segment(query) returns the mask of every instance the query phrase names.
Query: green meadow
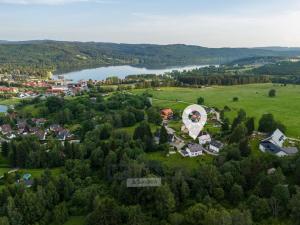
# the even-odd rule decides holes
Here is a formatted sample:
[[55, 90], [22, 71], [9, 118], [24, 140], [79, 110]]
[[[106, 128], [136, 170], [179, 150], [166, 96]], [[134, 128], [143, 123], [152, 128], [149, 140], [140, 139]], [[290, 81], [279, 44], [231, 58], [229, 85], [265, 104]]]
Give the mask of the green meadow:
[[[237, 111], [242, 108], [246, 111], [248, 116], [255, 117], [257, 125], [261, 116], [266, 113], [272, 113], [275, 117], [275, 119], [281, 121], [287, 128], [287, 135], [296, 138], [300, 138], [300, 86], [294, 85], [281, 86], [274, 84], [251, 84], [249, 85], [225, 86], [215, 86], [203, 88], [189, 88], [169, 87], [157, 89], [147, 89], [147, 91], [153, 95], [153, 104], [159, 107], [169, 107], [175, 109], [183, 110], [187, 105], [196, 103], [199, 96], [204, 97], [205, 101], [205, 105], [221, 109], [226, 105], [232, 110], [226, 113], [227, 117], [232, 120], [236, 115]], [[268, 93], [270, 89], [276, 89], [276, 97], [272, 98], [268, 97]], [[141, 89], [132, 91], [137, 94], [143, 93], [146, 89]], [[239, 97], [239, 102], [233, 102], [233, 97]]]

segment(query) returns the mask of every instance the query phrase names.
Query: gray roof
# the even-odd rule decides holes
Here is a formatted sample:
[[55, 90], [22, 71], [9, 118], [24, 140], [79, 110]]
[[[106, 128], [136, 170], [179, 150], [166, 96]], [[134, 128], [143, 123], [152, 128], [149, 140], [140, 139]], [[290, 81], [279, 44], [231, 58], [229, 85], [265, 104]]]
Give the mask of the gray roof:
[[192, 144], [188, 144], [188, 146], [187, 146], [191, 152], [194, 152], [203, 151], [203, 147], [199, 144], [191, 143]]
[[211, 145], [218, 148], [222, 148], [224, 146], [222, 142], [216, 140], [212, 140], [210, 144]]
[[295, 147], [286, 147], [282, 148], [282, 147], [276, 145], [269, 141], [262, 141], [260, 144], [268, 151], [272, 153], [276, 154], [280, 152], [283, 152], [287, 154], [288, 155], [292, 155], [297, 153], [298, 151], [299, 150]]
[[298, 148], [294, 147], [285, 147], [287, 148], [282, 148], [282, 152], [283, 150], [286, 154], [290, 155], [298, 153]]

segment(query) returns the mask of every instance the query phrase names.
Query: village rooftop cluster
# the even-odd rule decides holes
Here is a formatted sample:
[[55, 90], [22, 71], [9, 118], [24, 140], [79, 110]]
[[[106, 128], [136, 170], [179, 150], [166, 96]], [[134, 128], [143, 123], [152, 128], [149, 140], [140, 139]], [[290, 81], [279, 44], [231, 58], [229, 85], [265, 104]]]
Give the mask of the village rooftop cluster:
[[[203, 155], [204, 153], [212, 155], [218, 155], [221, 150], [223, 149], [226, 144], [214, 138], [206, 131], [201, 131], [197, 137], [196, 141], [189, 140], [189, 138], [184, 138], [182, 137], [190, 132], [188, 130], [183, 124], [180, 132], [176, 132], [175, 130], [168, 126], [169, 121], [173, 120], [173, 112], [171, 108], [161, 109], [161, 116], [163, 119], [163, 125], [167, 131], [168, 137], [168, 141], [170, 146], [184, 157], [195, 157]], [[284, 146], [284, 143], [288, 138], [278, 129], [271, 134], [263, 134], [268, 136], [260, 141], [259, 148], [262, 152], [268, 152], [275, 155], [280, 157], [284, 156], [293, 155], [298, 152], [298, 147], [288, 147]], [[209, 114], [209, 122], [214, 124], [215, 127], [220, 127], [221, 123], [220, 116], [218, 112], [214, 108], [210, 108], [206, 107], [207, 114]], [[159, 136], [157, 136], [155, 141], [159, 142]], [[170, 151], [170, 154], [174, 154], [174, 151]]]

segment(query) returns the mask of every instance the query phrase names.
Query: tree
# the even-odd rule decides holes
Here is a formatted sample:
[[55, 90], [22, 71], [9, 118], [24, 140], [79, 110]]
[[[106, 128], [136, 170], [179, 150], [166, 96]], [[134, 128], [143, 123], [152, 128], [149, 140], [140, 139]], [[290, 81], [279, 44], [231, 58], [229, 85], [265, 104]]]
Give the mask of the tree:
[[54, 210], [53, 211], [53, 219], [55, 223], [55, 224], [59, 225], [63, 224], [67, 221], [68, 217], [68, 210], [65, 202], [60, 203], [59, 205], [55, 206]]
[[156, 189], [155, 194], [155, 209], [156, 215], [160, 218], [166, 218], [175, 208], [175, 201], [174, 196], [169, 187], [167, 184], [164, 184]]
[[239, 100], [239, 98], [237, 97], [233, 97], [233, 102], [238, 102]]
[[190, 207], [185, 211], [184, 216], [185, 224], [192, 225], [202, 225], [204, 221], [206, 213], [208, 209], [207, 208], [204, 204], [200, 203], [198, 203]]
[[251, 147], [250, 147], [248, 138], [245, 138], [241, 140], [239, 144], [239, 148], [241, 155], [241, 156], [246, 157], [250, 155], [251, 151]]
[[14, 199], [12, 197], [8, 197], [7, 201], [7, 205], [6, 208], [9, 221], [11, 225], [23, 225], [24, 223], [23, 217], [19, 210], [15, 205]]
[[145, 122], [143, 122], [139, 124], [135, 129], [133, 137], [134, 140], [141, 139], [139, 140], [145, 141], [147, 137], [151, 138], [152, 140], [152, 134], [149, 124]]
[[258, 129], [259, 131], [268, 133], [272, 132], [276, 129], [277, 125], [277, 124], [275, 120], [273, 115], [271, 114], [264, 114], [259, 121], [259, 125]]
[[232, 131], [240, 124], [246, 120], [246, 112], [242, 109], [240, 109], [237, 116], [233, 121], [231, 128]]
[[87, 224], [90, 225], [97, 225], [101, 224], [106, 225], [117, 225], [122, 224], [121, 215], [121, 209], [118, 205], [113, 199], [106, 197], [107, 198], [100, 199], [96, 199], [96, 207], [93, 212], [88, 215], [87, 220]]
[[1, 152], [3, 157], [7, 157], [8, 155], [9, 150], [9, 146], [8, 142], [4, 141], [3, 141], [1, 145], [2, 147], [2, 151]]
[[235, 205], [239, 203], [243, 198], [244, 192], [243, 193], [243, 188], [239, 185], [238, 184], [234, 184], [231, 189], [229, 197], [230, 201]]
[[168, 141], [168, 134], [166, 129], [165, 126], [162, 126], [160, 130], [160, 136], [159, 143], [162, 144], [167, 143]]
[[199, 97], [197, 100], [197, 104], [199, 105], [203, 105], [204, 103], [204, 98], [203, 97]]
[[300, 192], [299, 188], [298, 187], [296, 194], [294, 194], [289, 202], [289, 204], [288, 206], [290, 210], [290, 216], [293, 221], [295, 225], [299, 225], [300, 223]]
[[270, 208], [267, 200], [263, 198], [259, 198], [259, 197], [255, 195], [251, 195], [248, 199], [247, 201], [247, 205], [250, 210], [253, 217], [254, 221], [259, 221], [264, 219], [270, 215]]
[[230, 134], [229, 142], [232, 143], [239, 143], [239, 142], [247, 137], [247, 129], [244, 124], [239, 124], [233, 131], [231, 135]]
[[245, 127], [246, 126], [248, 133], [247, 131], [247, 135], [251, 135], [255, 129], [255, 121], [254, 117], [251, 117], [250, 119], [249, 117], [245, 123]]
[[272, 195], [269, 201], [273, 214], [273, 216], [277, 217], [279, 213], [280, 213], [284, 212], [289, 201], [290, 196], [289, 192], [288, 187], [281, 184], [277, 184], [279, 185], [274, 186], [273, 190]]
[[232, 223], [234, 225], [252, 225], [253, 223], [250, 211], [249, 210], [243, 211], [238, 210], [240, 209], [235, 209], [231, 211]]
[[276, 95], [276, 90], [275, 89], [271, 89], [268, 94], [270, 98], [271, 97], [275, 97]]
[[50, 96], [52, 97], [47, 98], [46, 102], [46, 106], [51, 114], [52, 113], [53, 113], [58, 111], [62, 109], [64, 102], [62, 98], [54, 96]]
[[223, 121], [222, 126], [221, 124], [221, 129], [224, 133], [225, 132], [229, 131], [229, 119], [227, 118], [226, 117]]
[[219, 210], [212, 208], [210, 209], [209, 209], [205, 216], [204, 225], [231, 225], [232, 223], [232, 219], [229, 213], [229, 212], [224, 209]]
[[0, 225], [10, 225], [9, 222], [8, 218], [6, 217], [0, 217]]
[[156, 108], [152, 107], [150, 108], [146, 111], [147, 113], [148, 120], [150, 123], [154, 123], [155, 124], [160, 125], [162, 121], [162, 118], [161, 118], [159, 110]]

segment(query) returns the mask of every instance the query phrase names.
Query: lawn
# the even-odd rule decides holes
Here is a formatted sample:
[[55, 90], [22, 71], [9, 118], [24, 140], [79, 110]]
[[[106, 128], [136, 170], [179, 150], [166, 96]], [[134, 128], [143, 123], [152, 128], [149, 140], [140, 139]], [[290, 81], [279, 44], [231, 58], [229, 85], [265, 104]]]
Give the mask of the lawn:
[[8, 172], [10, 169], [11, 168], [0, 168], [0, 176], [4, 175], [4, 173]]
[[[40, 177], [43, 173], [45, 169], [21, 169], [20, 168], [19, 173], [22, 175], [26, 173], [30, 173], [32, 176], [33, 177]], [[54, 169], [50, 169], [52, 175], [54, 176], [58, 176], [60, 174], [61, 170], [61, 168], [52, 168]]]
[[196, 169], [202, 164], [205, 163], [210, 163], [213, 159], [213, 157], [209, 155], [205, 154], [205, 155], [193, 158], [183, 158], [179, 153], [168, 155], [170, 156], [165, 156], [161, 153], [159, 152], [155, 152], [153, 153], [147, 153], [147, 158], [150, 160], [154, 160], [159, 161], [165, 166], [169, 168], [185, 168], [189, 171]]
[[[41, 177], [41, 176], [43, 173], [45, 169], [21, 169], [17, 171], [21, 174], [19, 175], [22, 175], [28, 173], [30, 173], [34, 179], [35, 178]], [[54, 168], [49, 170], [51, 171], [51, 172], [53, 176], [58, 176], [61, 172], [61, 168]], [[0, 168], [0, 176], [1, 176], [5, 173], [11, 170], [13, 170], [13, 168], [7, 167], [2, 167], [4, 168]]]
[[[248, 85], [224, 86], [216, 86], [204, 88], [187, 88], [171, 87], [161, 88], [158, 90], [149, 89], [148, 91], [153, 95], [153, 104], [162, 108], [165, 107], [169, 107], [182, 110], [190, 104], [196, 103], [198, 97], [202, 96], [205, 100], [205, 105], [215, 107], [222, 109], [226, 105], [232, 110], [225, 115], [232, 120], [235, 116], [238, 110], [242, 108], [247, 112], [248, 116], [252, 116], [256, 118], [256, 123], [257, 125], [260, 118], [264, 113], [272, 113], [275, 117], [275, 119], [280, 121], [287, 126], [287, 135], [296, 138], [300, 138], [300, 86], [292, 85], [283, 86], [272, 84], [252, 84]], [[276, 89], [276, 97], [272, 98], [268, 97], [268, 93], [270, 89]], [[138, 94], [143, 93], [145, 89], [136, 89], [132, 91]], [[236, 102], [232, 101], [233, 97], [238, 97], [240, 101]]]
[[66, 225], [84, 225], [86, 224], [85, 219], [85, 217], [83, 216], [73, 216], [71, 217], [70, 217], [68, 221], [65, 223], [63, 224]]
[[[133, 125], [135, 126], [127, 127], [123, 127], [118, 129], [118, 130], [127, 132], [129, 134], [132, 136], [134, 134], [135, 128], [139, 125], [137, 124]], [[158, 128], [160, 127], [154, 124], [150, 123], [150, 128], [153, 134]]]
[[18, 98], [11, 98], [9, 99], [0, 99], [0, 105], [14, 105], [20, 102], [20, 99]]

